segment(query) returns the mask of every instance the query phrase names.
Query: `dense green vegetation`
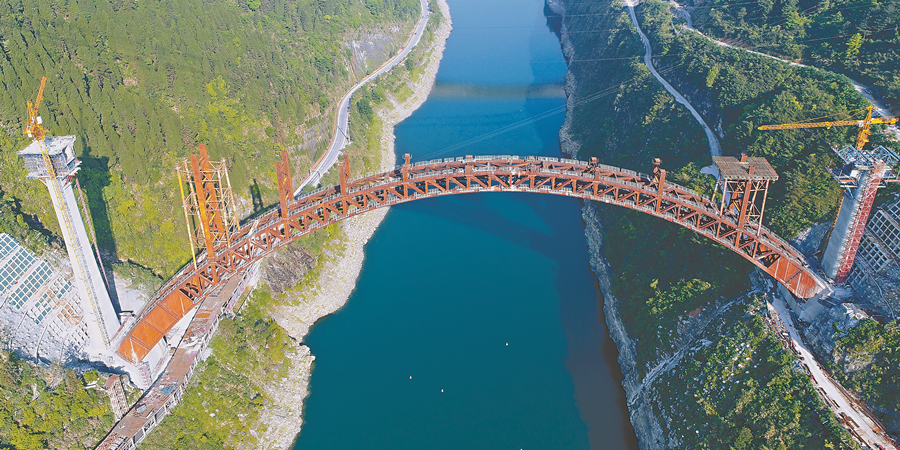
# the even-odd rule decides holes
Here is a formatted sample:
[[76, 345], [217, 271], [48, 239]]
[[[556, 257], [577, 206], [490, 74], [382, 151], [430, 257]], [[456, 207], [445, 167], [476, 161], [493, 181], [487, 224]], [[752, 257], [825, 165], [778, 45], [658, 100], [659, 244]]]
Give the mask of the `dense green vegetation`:
[[666, 418], [664, 429], [678, 441], [677, 448], [750, 450], [803, 449], [853, 449], [852, 439], [829, 412], [808, 380], [808, 376], [797, 365], [796, 359], [767, 327], [762, 317], [766, 309], [761, 299], [755, 299], [717, 321], [712, 344], [699, 346], [682, 360], [664, 384], [658, 383], [653, 401], [655, 411]]
[[741, 50], [717, 46], [693, 33], [673, 34], [669, 6], [660, 2], [645, 2], [640, 11], [649, 36], [659, 50], [661, 67], [677, 68], [671, 79], [697, 103], [706, 101], [712, 104], [706, 115], [710, 122], [719, 121], [725, 136], [722, 141], [724, 153], [734, 155], [744, 151], [755, 156], [766, 156], [782, 177], [772, 193], [768, 226], [781, 235], [789, 238], [818, 221], [827, 218], [838, 202], [839, 190], [824, 167], [838, 163], [830, 145], [846, 145], [853, 142], [855, 129], [850, 127], [802, 131], [758, 131], [755, 127], [765, 124], [804, 121], [825, 117], [843, 119], [849, 111], [859, 111], [869, 104], [853, 88], [846, 78], [821, 70], [792, 66]]
[[[194, 449], [253, 448], [257, 447], [257, 433], [263, 426], [260, 415], [269, 399], [264, 387], [284, 378], [288, 370], [296, 370], [290, 357], [299, 345], [272, 318], [270, 311], [277, 305], [291, 306], [302, 299], [302, 293], [311, 289], [318, 280], [324, 264], [342, 252], [346, 235], [337, 223], [302, 237], [294, 244], [317, 261], [312, 268], [304, 273], [298, 285], [275, 297], [265, 287], [256, 289], [249, 297], [236, 318], [223, 320], [211, 344], [212, 356], [201, 363], [182, 402], [140, 446], [150, 449]], [[388, 96], [400, 99], [408, 90], [403, 83], [422, 74], [418, 65], [426, 58], [421, 45], [408, 58], [409, 63], [397, 67], [387, 76], [356, 94], [350, 132], [355, 140], [345, 151], [351, 158], [351, 169], [354, 173], [375, 170], [380, 162], [382, 121], [375, 111], [389, 106]], [[434, 14], [422, 43], [430, 42], [433, 31], [441, 19], [439, 14]], [[323, 179], [323, 184], [334, 182], [335, 170]], [[432, 11], [438, 11], [437, 4], [432, 4]]]
[[265, 309], [275, 302], [267, 290], [257, 289], [250, 296], [238, 316], [232, 319], [222, 319], [217, 333], [210, 345], [213, 354], [200, 365], [181, 403], [140, 446], [147, 449], [212, 449], [235, 448], [241, 445], [256, 447], [256, 437], [250, 431], [257, 430], [259, 415], [267, 398], [265, 391], [266, 384], [282, 379], [293, 365], [289, 355], [298, 346], [267, 314]]
[[0, 447], [23, 450], [35, 450], [48, 448], [63, 449], [77, 449], [92, 448], [112, 425], [114, 420], [106, 394], [93, 386], [87, 387], [90, 381], [98, 382], [101, 387], [106, 380], [93, 371], [88, 372], [82, 377], [71, 370], [67, 370], [55, 365], [49, 368], [40, 368], [7, 352], [0, 352], [0, 394], [3, 400], [0, 404]]
[[[26, 144], [19, 131], [25, 100], [34, 97], [40, 75], [49, 75], [42, 113], [52, 132], [78, 134], [77, 149], [83, 162], [80, 176], [102, 246], [113, 259], [126, 260], [113, 266], [115, 271], [151, 291], [159, 281], [152, 273], [167, 275], [188, 258], [177, 222], [177, 191], [171, 170], [178, 159], [193, 152], [197, 143], [207, 142], [212, 157], [226, 159], [238, 197], [252, 179], [266, 203], [273, 201], [273, 164], [280, 148], [292, 148], [295, 176], [304, 172], [318, 154], [299, 154], [294, 148], [308, 128], [331, 122], [333, 105], [359, 74], [348, 72], [350, 54], [341, 45], [364, 30], [386, 29], [398, 23], [404, 36], [419, 10], [416, 0], [310, 0], [288, 1], [251, 0], [238, 2], [177, 3], [85, 2], [24, 4], [13, 2], [0, 3], [0, 81], [5, 87], [0, 115], [0, 232], [7, 232], [40, 253], [59, 244], [45, 188], [39, 182], [27, 182], [15, 151]], [[254, 444], [253, 429], [267, 400], [263, 385], [283, 378], [292, 365], [288, 355], [297, 346], [267, 313], [276, 300], [265, 290], [251, 296], [239, 317], [224, 320], [212, 344], [213, 356], [202, 363], [184, 403], [141, 445], [153, 448], [220, 448]], [[112, 424], [108, 409], [89, 409], [73, 388], [75, 377], [24, 407], [11, 400], [0, 428], [0, 448], [76, 448], [93, 446]], [[22, 396], [31, 384], [41, 393], [49, 382], [36, 382], [33, 374], [47, 371], [11, 357], [13, 370], [0, 379], [0, 389]], [[303, 238], [299, 244], [320, 262], [339, 250], [340, 228], [333, 226]], [[381, 145], [377, 138], [354, 140], [354, 171], [370, 167]], [[354, 125], [364, 125], [360, 137], [379, 129], [377, 115]], [[423, 55], [419, 51], [402, 68], [411, 77]], [[385, 87], [396, 90], [399, 82], [392, 76]], [[315, 269], [303, 279], [307, 284], [318, 277]], [[373, 108], [385, 99], [373, 97]], [[69, 440], [58, 440], [64, 428]]]
[[[17, 212], [51, 230], [58, 228], [42, 185], [24, 180], [24, 172], [14, 152], [26, 143], [19, 136], [27, 99], [34, 99], [41, 74], [49, 77], [41, 112], [52, 133], [79, 135], [77, 150], [84, 163], [80, 178], [87, 195], [101, 245], [115, 259], [130, 259], [163, 275], [170, 274], [189, 258], [177, 220], [178, 190], [171, 170], [177, 161], [195, 150], [197, 143], [207, 143], [212, 157], [226, 159], [237, 196], [246, 197], [252, 180], [259, 184], [265, 202], [274, 202], [274, 163], [279, 149], [296, 145], [307, 126], [330, 121], [330, 110], [357, 75], [347, 70], [351, 63], [342, 43], [354, 39], [361, 30], [411, 22], [419, 11], [416, 0], [374, 0], [363, 3], [349, 0], [268, 0], [192, 2], [77, 1], [72, 2], [3, 0], [0, 4], [0, 101], [0, 191]], [[318, 154], [295, 154], [295, 173], [303, 173]]]
[[900, 4], [894, 1], [860, 0], [817, 1], [805, 0], [761, 0], [754, 2], [735, 0], [713, 0], [700, 3], [692, 10], [693, 26], [714, 37], [734, 40], [738, 44], [784, 58], [801, 60], [805, 63], [841, 72], [872, 86], [893, 105], [900, 105]]
[[[864, 107], [865, 102], [844, 77], [815, 69], [792, 66], [741, 50], [717, 46], [693, 33], [674, 34], [668, 4], [648, 0], [637, 9], [638, 17], [653, 45], [659, 71], [701, 109], [708, 123], [717, 124], [724, 134], [722, 144], [725, 154], [735, 155], [743, 151], [768, 158], [782, 178], [771, 188], [765, 224], [784, 237], [792, 237], [815, 222], [830, 219], [841, 192], [825, 169], [835, 162], [830, 143], [852, 142], [853, 129], [832, 129], [819, 131], [759, 132], [755, 126], [834, 116]], [[706, 138], [693, 118], [656, 82], [639, 60], [643, 50], [625, 11], [612, 9], [606, 2], [579, 3], [566, 19], [576, 45], [570, 68], [579, 81], [571, 132], [582, 145], [579, 157], [598, 156], [602, 162], [647, 170], [651, 157], [662, 157], [664, 166], [674, 173], [673, 180], [711, 195], [713, 179], [699, 173], [699, 167], [711, 164]], [[677, 317], [716, 298], [739, 289], [749, 264], [695, 234], [639, 213], [617, 211], [607, 219], [605, 252], [616, 273], [611, 289], [629, 311], [649, 311], [660, 294], [679, 297], [676, 306], [658, 314], [624, 315], [630, 334], [638, 340], [639, 367], [667, 350]], [[707, 286], [699, 295], [688, 294], [681, 287], [694, 282]], [[586, 29], [602, 30], [591, 33], [580, 33]]]
[[[855, 129], [762, 132], [755, 129], [761, 124], [842, 119], [868, 105], [845, 77], [818, 69], [793, 66], [741, 50], [718, 46], [693, 32], [675, 33], [669, 3], [647, 0], [635, 9], [639, 20], [653, 47], [658, 71], [693, 103], [720, 135], [725, 156], [743, 152], [768, 158], [782, 178], [771, 187], [764, 224], [788, 239], [817, 222], [831, 220], [840, 192], [825, 167], [836, 163], [830, 146], [853, 143]], [[847, 448], [848, 437], [820, 402], [805, 374], [795, 369], [794, 360], [761, 322], [758, 304], [719, 320], [716, 330], [705, 334], [704, 346], [693, 349], [679, 367], [657, 379], [659, 398], [655, 412], [664, 414], [663, 426], [669, 434], [668, 448]], [[580, 144], [579, 157], [598, 156], [602, 162], [648, 171], [650, 158], [660, 157], [672, 180], [710, 196], [714, 180], [698, 171], [711, 163], [706, 138], [696, 121], [656, 81], [642, 63], [643, 48], [626, 12], [617, 2], [600, 0], [589, 2], [568, 2], [565, 20], [575, 50], [568, 63], [577, 83], [569, 133]], [[611, 290], [629, 335], [636, 341], [637, 357], [635, 368], [640, 377], [657, 360], [674, 352], [682, 332], [698, 321], [685, 321], [691, 311], [743, 290], [751, 265], [738, 256], [689, 231], [640, 213], [596, 204], [601, 211], [604, 235], [604, 254], [612, 268]]]
[[896, 382], [900, 374], [900, 322], [892, 321], [882, 325], [874, 320], [870, 319], [862, 322], [837, 341], [833, 355], [836, 362], [832, 367], [834, 373], [844, 386], [853, 391], [863, 399], [875, 407], [876, 414], [896, 433], [896, 419], [900, 402], [900, 389]]
[[612, 225], [605, 228], [605, 253], [614, 265], [613, 293], [622, 303], [622, 317], [630, 336], [637, 339], [638, 370], [644, 371], [646, 364], [671, 351], [674, 344], [678, 320], [697, 308], [706, 306], [724, 294], [728, 295], [740, 289], [745, 281], [749, 264], [739, 256], [681, 227], [673, 226], [660, 226], [659, 219], [634, 211], [617, 211], [614, 219], [609, 220]]

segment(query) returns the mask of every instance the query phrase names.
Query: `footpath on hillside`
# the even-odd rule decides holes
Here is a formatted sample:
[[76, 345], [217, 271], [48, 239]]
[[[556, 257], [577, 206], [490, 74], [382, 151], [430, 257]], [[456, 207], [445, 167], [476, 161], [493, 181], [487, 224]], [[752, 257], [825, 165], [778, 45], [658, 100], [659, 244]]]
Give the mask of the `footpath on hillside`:
[[668, 92], [674, 96], [677, 102], [685, 106], [703, 129], [709, 142], [710, 156], [722, 156], [722, 152], [721, 145], [718, 138], [700, 114], [688, 100], [659, 74], [652, 62], [652, 48], [649, 40], [642, 30], [639, 24], [634, 11], [634, 7], [639, 4], [639, 0], [626, 0], [625, 4], [628, 9], [630, 18], [638, 33], [645, 49], [644, 62], [647, 67], [655, 78], [659, 81]]

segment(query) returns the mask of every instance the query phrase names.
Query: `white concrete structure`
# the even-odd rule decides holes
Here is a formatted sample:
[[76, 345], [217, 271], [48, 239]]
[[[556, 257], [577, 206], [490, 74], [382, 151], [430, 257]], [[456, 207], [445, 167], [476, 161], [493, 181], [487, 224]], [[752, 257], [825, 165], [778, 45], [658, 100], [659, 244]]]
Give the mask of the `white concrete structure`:
[[0, 233], [0, 323], [2, 347], [33, 359], [43, 361], [67, 360], [71, 357], [79, 357], [88, 338], [80, 300], [71, 282], [47, 263], [20, 245], [9, 235]]
[[859, 150], [851, 145], [834, 151], [845, 161], [845, 167], [833, 174], [842, 186], [847, 190], [822, 260], [822, 266], [826, 275], [838, 284], [843, 283], [850, 275], [854, 260], [864, 234], [874, 200], [879, 188], [884, 186], [886, 182], [898, 181], [898, 175], [892, 170], [900, 161], [900, 156], [891, 149], [881, 146], [868, 150]]
[[[28, 178], [41, 180], [48, 188], [58, 219], [74, 274], [73, 281], [79, 295], [89, 338], [89, 344], [84, 348], [89, 357], [95, 358], [105, 354], [108, 345], [118, 329], [120, 324], [96, 260], [93, 255], [85, 227], [75, 196], [72, 181], [80, 166], [80, 161], [75, 157], [74, 144], [76, 136], [46, 137], [44, 144], [34, 141], [25, 149], [18, 152], [29, 172]], [[48, 169], [42, 149], [45, 145], [52, 167]]]

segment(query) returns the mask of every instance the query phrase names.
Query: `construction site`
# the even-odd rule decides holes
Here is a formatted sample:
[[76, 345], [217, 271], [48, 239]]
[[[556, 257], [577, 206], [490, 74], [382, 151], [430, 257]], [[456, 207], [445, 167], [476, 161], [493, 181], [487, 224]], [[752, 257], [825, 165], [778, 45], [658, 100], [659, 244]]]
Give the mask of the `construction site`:
[[176, 406], [221, 317], [236, 313], [241, 295], [256, 281], [263, 258], [310, 232], [358, 214], [399, 203], [443, 195], [488, 192], [529, 192], [567, 196], [613, 204], [646, 213], [685, 227], [739, 254], [784, 286], [792, 310], [803, 322], [815, 322], [824, 312], [848, 303], [858, 304], [868, 315], [896, 319], [900, 304], [900, 199], [875, 207], [878, 190], [900, 180], [896, 171], [900, 158], [894, 150], [883, 146], [867, 147], [872, 124], [897, 125], [897, 119], [873, 117], [871, 106], [864, 119], [762, 126], [761, 130], [851, 126], [860, 128], [856, 144], [833, 148], [843, 164], [830, 172], [844, 192], [838, 212], [816, 261], [767, 229], [763, 221], [769, 186], [779, 178], [764, 157], [714, 157], [718, 193], [710, 200], [667, 180], [661, 161], [655, 159], [649, 175], [600, 164], [596, 159], [588, 162], [544, 157], [468, 156], [413, 163], [407, 155], [403, 164], [388, 172], [354, 178], [346, 154], [338, 168], [340, 184], [297, 195], [286, 152], [276, 167], [280, 203], [248, 220], [237, 216], [234, 196], [225, 161], [212, 160], [204, 147], [173, 170], [180, 188], [187, 240], [193, 258], [137, 311], [124, 311], [112, 301], [90, 218], [76, 180], [81, 163], [76, 156], [75, 136], [49, 136], [38, 113], [46, 83], [43, 79], [34, 102], [29, 102], [25, 133], [33, 141], [18, 153], [31, 178], [46, 185], [65, 243], [71, 275], [36, 257], [8, 235], [0, 234], [0, 314], [4, 348], [36, 361], [87, 361], [128, 377], [146, 395], [129, 409], [114, 382], [108, 387], [119, 421], [98, 449], [132, 449]]

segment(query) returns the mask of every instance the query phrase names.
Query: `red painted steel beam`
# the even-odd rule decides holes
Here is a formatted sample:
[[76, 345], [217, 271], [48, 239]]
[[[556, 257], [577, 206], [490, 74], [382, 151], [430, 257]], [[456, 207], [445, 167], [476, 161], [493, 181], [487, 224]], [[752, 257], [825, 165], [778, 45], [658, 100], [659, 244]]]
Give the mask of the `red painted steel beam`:
[[[692, 230], [737, 253], [781, 282], [798, 297], [809, 299], [824, 288], [824, 283], [805, 263], [803, 255], [771, 231], [749, 220], [741, 228], [736, 217], [719, 214], [718, 205], [690, 190], [665, 180], [664, 175], [655, 178], [624, 169], [579, 161], [541, 157], [478, 156], [411, 163], [407, 156], [403, 165], [387, 172], [356, 179], [344, 179], [339, 187], [332, 187], [313, 192], [274, 208], [234, 233], [231, 245], [221, 244], [215, 248], [215, 259], [200, 257], [197, 270], [191, 265], [186, 266], [158, 292], [136, 319], [135, 324], [121, 340], [118, 349], [120, 355], [133, 362], [140, 361], [158, 340], [152, 340], [170, 329], [156, 321], [154, 311], [171, 296], [183, 296], [195, 305], [222, 283], [260, 259], [306, 234], [349, 217], [389, 205], [438, 196], [483, 192], [530, 192], [559, 195], [603, 202], [650, 214]], [[160, 329], [147, 332], [151, 321]], [[175, 312], [189, 310], [179, 306]], [[167, 316], [174, 308], [166, 307]]]
[[858, 208], [853, 217], [845, 246], [842, 253], [837, 273], [835, 277], [835, 283], [844, 283], [851, 273], [856, 254], [867, 224], [878, 188], [889, 167], [880, 161], [876, 166], [871, 169], [863, 184], [858, 187], [855, 195], [861, 198]]

